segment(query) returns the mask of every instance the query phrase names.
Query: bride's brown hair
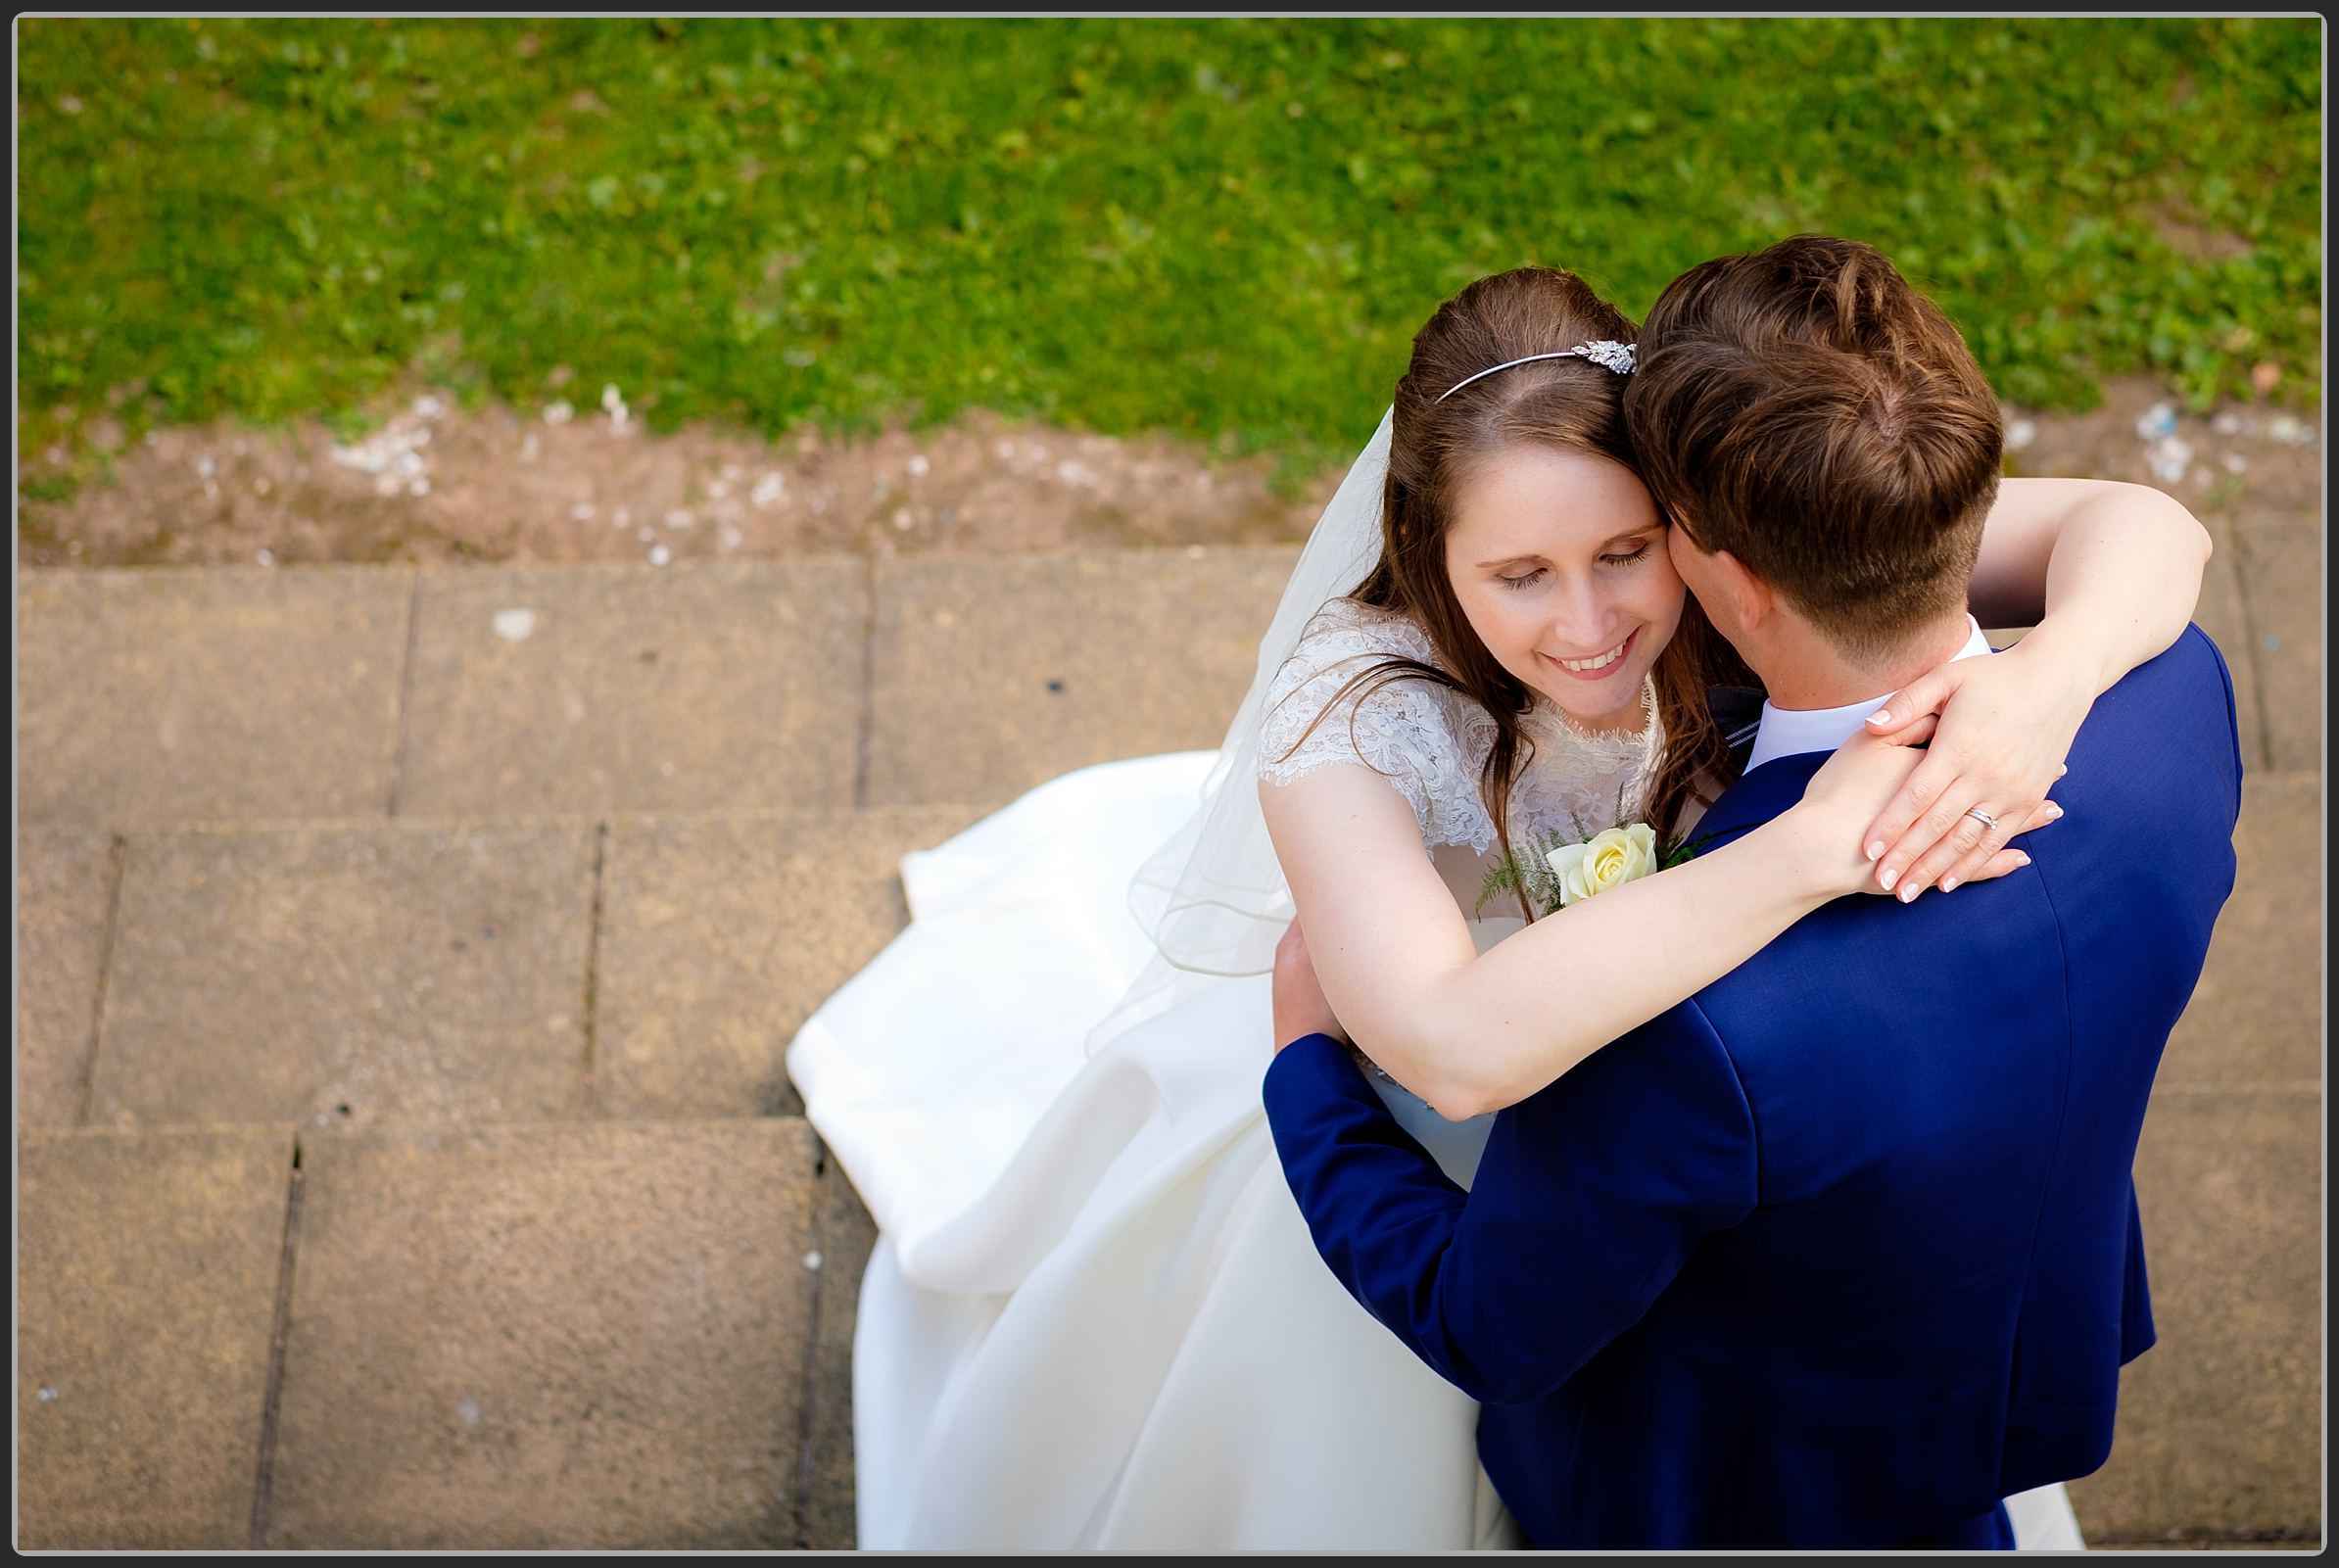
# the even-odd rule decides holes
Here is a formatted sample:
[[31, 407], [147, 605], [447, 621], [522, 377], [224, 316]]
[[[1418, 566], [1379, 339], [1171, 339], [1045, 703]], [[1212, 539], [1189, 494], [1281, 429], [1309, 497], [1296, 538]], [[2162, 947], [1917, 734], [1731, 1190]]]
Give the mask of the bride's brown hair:
[[[1522, 267], [1479, 279], [1440, 307], [1416, 335], [1408, 368], [1394, 391], [1391, 451], [1382, 502], [1382, 546], [1376, 566], [1347, 599], [1403, 614], [1423, 628], [1446, 669], [1391, 654], [1345, 683], [1315, 722], [1355, 690], [1358, 704], [1389, 681], [1418, 678], [1469, 696], [1492, 717], [1498, 730], [1480, 778], [1480, 791], [1505, 857], [1512, 855], [1506, 812], [1513, 782], [1533, 761], [1534, 745], [1519, 723], [1534, 694], [1495, 659], [1471, 627], [1453, 590], [1444, 549], [1457, 482], [1503, 451], [1527, 445], [1591, 452], [1639, 471], [1623, 414], [1624, 376], [1580, 357], [1536, 360], [1482, 377], [1440, 401], [1441, 395], [1494, 365], [1601, 340], [1629, 343], [1638, 335], [1633, 322], [1573, 274], [1557, 268]], [[1646, 820], [1667, 831], [1693, 797], [1708, 805], [1700, 780], [1728, 783], [1735, 775], [1727, 740], [1707, 706], [1708, 686], [1758, 684], [1691, 597], [1653, 671], [1663, 741], [1644, 795]], [[1521, 893], [1520, 904], [1530, 922], [1536, 914]]]

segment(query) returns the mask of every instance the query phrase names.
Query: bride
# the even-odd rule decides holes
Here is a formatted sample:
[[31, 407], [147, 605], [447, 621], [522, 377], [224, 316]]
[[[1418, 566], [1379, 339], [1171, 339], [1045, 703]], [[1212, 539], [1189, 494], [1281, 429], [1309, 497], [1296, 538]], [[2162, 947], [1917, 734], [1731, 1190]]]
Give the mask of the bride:
[[[1427, 1011], [1427, 982], [1393, 974], [1343, 1018], [1401, 1121], [1465, 1185], [1492, 1115], [1759, 949], [1781, 927], [1734, 890], [1726, 853], [1545, 920], [1523, 899], [1486, 913], [1487, 873], [1517, 850], [1634, 818], [1679, 832], [1735, 773], [1729, 686], [1750, 684], [1684, 593], [1621, 431], [1632, 324], [1567, 272], [1526, 267], [1467, 287], [1424, 325], [1390, 411], [1313, 534], [1261, 645], [1257, 678], [1218, 751], [1134, 759], [1069, 773], [901, 866], [912, 924], [811, 1017], [788, 1047], [789, 1075], [881, 1230], [861, 1290], [853, 1363], [859, 1544], [866, 1548], [1443, 1549], [1518, 1544], [1474, 1456], [1475, 1406], [1367, 1315], [1322, 1266], [1275, 1160], [1259, 1095], [1274, 1043], [1267, 971], [1324, 856], [1404, 889], [1425, 854], [1453, 900], [1423, 940], [1480, 956], [1440, 973], [1452, 1018]], [[1830, 807], [1906, 897], [2020, 864], [2001, 839], [1952, 844], [1920, 806], [1988, 800], [2010, 830], [2052, 820], [2043, 795], [2094, 695], [2175, 639], [2198, 593], [2206, 537], [2180, 506], [2144, 488], [2066, 480], [2003, 481], [1971, 589], [1989, 625], [2040, 624], [2009, 654], [1945, 666], [1891, 699], [1890, 737], [1933, 740], [1929, 753], [1871, 747], [1858, 813]], [[2009, 1499], [2022, 1545], [2080, 1544], [2060, 1486]], [[1605, 1012], [1587, 1016], [1581, 974], [1597, 964]]]

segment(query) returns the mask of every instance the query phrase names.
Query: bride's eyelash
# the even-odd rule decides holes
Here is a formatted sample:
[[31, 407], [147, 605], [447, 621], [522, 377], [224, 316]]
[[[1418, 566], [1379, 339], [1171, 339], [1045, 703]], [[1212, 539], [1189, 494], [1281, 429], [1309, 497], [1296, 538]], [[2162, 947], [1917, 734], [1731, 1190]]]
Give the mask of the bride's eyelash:
[[[1604, 555], [1599, 558], [1603, 563], [1619, 567], [1625, 567], [1637, 564], [1647, 557], [1652, 546], [1646, 541], [1639, 548], [1627, 555]], [[1533, 572], [1517, 577], [1498, 576], [1498, 581], [1514, 590], [1522, 590], [1531, 586], [1545, 575], [1546, 568], [1538, 568]]]

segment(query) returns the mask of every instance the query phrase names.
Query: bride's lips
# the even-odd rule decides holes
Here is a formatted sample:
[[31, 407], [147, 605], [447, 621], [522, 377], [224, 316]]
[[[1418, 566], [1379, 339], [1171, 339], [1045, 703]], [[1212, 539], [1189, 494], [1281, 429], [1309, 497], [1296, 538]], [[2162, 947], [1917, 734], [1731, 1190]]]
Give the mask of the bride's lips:
[[1549, 668], [1560, 675], [1572, 680], [1589, 683], [1597, 683], [1608, 679], [1626, 667], [1637, 642], [1639, 632], [1638, 628], [1625, 641], [1615, 658], [1597, 670], [1583, 671], [1570, 669], [1556, 659], [1538, 651], [1538, 657], [1544, 660]]

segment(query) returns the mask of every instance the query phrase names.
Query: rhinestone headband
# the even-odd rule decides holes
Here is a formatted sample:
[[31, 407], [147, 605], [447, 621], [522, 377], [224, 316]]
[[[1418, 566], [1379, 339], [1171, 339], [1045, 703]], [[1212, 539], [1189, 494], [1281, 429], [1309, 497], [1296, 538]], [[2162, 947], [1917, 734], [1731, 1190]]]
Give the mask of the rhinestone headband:
[[1502, 363], [1476, 373], [1452, 387], [1435, 401], [1440, 403], [1473, 382], [1503, 369], [1537, 360], [1579, 356], [1618, 374], [1628, 374], [1634, 369], [1634, 346], [1605, 339], [1578, 345], [1567, 350], [1529, 356]]

